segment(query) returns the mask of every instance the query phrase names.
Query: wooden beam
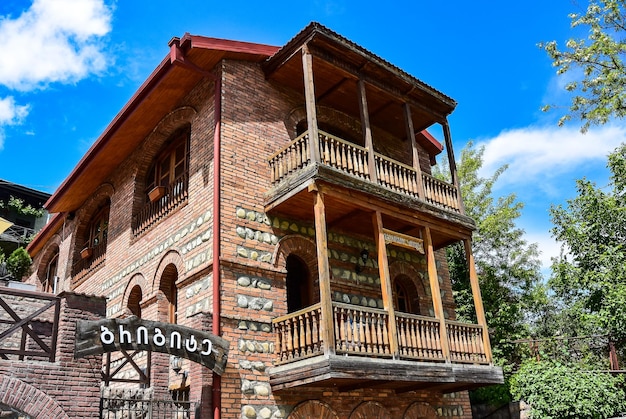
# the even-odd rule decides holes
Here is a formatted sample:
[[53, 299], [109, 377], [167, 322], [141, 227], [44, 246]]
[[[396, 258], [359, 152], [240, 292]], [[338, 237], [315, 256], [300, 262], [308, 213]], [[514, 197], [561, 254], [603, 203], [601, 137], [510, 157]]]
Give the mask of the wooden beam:
[[463, 240], [469, 272], [470, 282], [478, 324], [483, 327], [483, 344], [486, 358], [489, 363], [493, 362], [489, 336], [481, 293], [474, 260], [473, 253], [471, 247], [471, 241], [468, 239]]
[[463, 202], [461, 194], [461, 189], [457, 171], [452, 142], [450, 128], [447, 119], [442, 123], [445, 142], [445, 148], [446, 148], [449, 166], [451, 172], [452, 182], [457, 189], [458, 200], [458, 204], [459, 210], [461, 214], [465, 214]]
[[305, 105], [307, 116], [307, 120], [309, 136], [309, 147], [311, 154], [311, 162], [314, 164], [321, 162], [320, 156], [319, 139], [316, 107], [315, 92], [313, 76], [312, 56], [306, 44], [302, 49], [302, 57], [305, 97]]
[[434, 308], [435, 316], [440, 322], [440, 338], [442, 351], [447, 363], [450, 363], [450, 354], [444, 313], [436, 265], [435, 257], [430, 230], [429, 226], [424, 228], [424, 235], [425, 245], [427, 252], [428, 273], [432, 300]]
[[413, 124], [411, 111], [409, 103], [404, 103], [404, 113], [406, 124], [407, 135], [411, 142], [413, 168], [415, 169], [417, 176], [418, 196], [423, 199], [425, 196], [423, 184], [423, 180], [421, 168], [419, 159], [419, 155], [415, 136], [415, 132]]
[[[352, 65], [341, 61], [322, 50], [313, 46], [309, 46], [311, 53], [339, 70], [351, 75], [354, 79], [361, 80], [383, 92], [395, 97], [404, 102], [408, 102], [413, 106], [431, 115], [437, 120], [444, 120], [447, 114], [435, 111], [430, 107], [416, 101], [407, 96], [405, 92], [391, 86], [383, 81], [376, 80], [363, 74], [362, 70]], [[450, 111], [455, 107], [448, 103], [442, 98], [435, 95], [433, 91], [428, 91], [422, 86], [417, 87], [427, 94], [435, 101], [439, 101], [447, 106], [453, 107]], [[409, 92], [413, 91], [415, 89], [410, 89]]]
[[374, 226], [378, 258], [379, 272], [384, 309], [387, 311], [389, 320], [388, 329], [391, 353], [396, 359], [399, 355], [397, 326], [394, 307], [393, 306], [393, 297], [391, 280], [389, 270], [385, 239], [381, 213], [378, 211], [373, 214], [372, 218]]
[[375, 183], [377, 183], [376, 171], [374, 154], [373, 141], [368, 109], [365, 86], [364, 81], [358, 80], [359, 106], [365, 147], [367, 149], [368, 157], [368, 165], [370, 180]]
[[324, 346], [324, 354], [330, 355], [335, 353], [335, 344], [333, 324], [333, 313], [331, 297], [330, 280], [330, 274], [327, 240], [324, 197], [323, 192], [310, 188], [315, 197], [314, 211], [315, 221], [315, 234], [317, 253], [319, 280], [321, 311], [321, 331], [320, 331]]

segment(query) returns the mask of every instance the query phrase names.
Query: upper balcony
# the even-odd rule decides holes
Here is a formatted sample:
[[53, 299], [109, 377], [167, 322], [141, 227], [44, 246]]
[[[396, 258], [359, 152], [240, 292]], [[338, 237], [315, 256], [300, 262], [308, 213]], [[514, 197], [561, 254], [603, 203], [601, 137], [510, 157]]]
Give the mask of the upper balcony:
[[[462, 215], [462, 206], [459, 196], [458, 188], [454, 185], [443, 181], [423, 172], [418, 168], [410, 166], [320, 130], [317, 143], [320, 153], [320, 164], [336, 171], [336, 176], [330, 176], [328, 180], [337, 182], [342, 175], [346, 175], [357, 180], [375, 184], [397, 194], [429, 204], [434, 207]], [[310, 132], [308, 131], [299, 136], [289, 144], [269, 158], [272, 183], [276, 189], [275, 196], [288, 191], [281, 191], [280, 184], [290, 176], [303, 178], [307, 177], [307, 168], [311, 169], [312, 160]], [[297, 181], [287, 183], [286, 188], [293, 187]]]

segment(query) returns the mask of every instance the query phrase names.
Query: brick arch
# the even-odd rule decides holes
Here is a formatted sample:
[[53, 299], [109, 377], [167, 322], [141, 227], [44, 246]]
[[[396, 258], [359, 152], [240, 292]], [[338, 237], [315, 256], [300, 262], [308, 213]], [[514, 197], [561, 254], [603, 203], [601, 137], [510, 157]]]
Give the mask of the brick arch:
[[380, 403], [371, 401], [367, 401], [362, 403], [354, 409], [348, 419], [391, 419], [391, 416], [388, 410], [381, 405]]
[[170, 250], [162, 257], [159, 263], [152, 282], [150, 291], [151, 293], [158, 292], [160, 285], [159, 281], [160, 281], [166, 268], [170, 265], [174, 265], [177, 271], [178, 275], [178, 281], [182, 278], [185, 268], [184, 262], [180, 254], [176, 251]]
[[[326, 124], [334, 126], [346, 132], [350, 133], [353, 138], [358, 139], [362, 138], [361, 122], [353, 118], [346, 114], [335, 109], [323, 106], [318, 106], [316, 110], [318, 123]], [[299, 106], [290, 111], [285, 118], [284, 122], [291, 139], [297, 138], [297, 125], [301, 122], [307, 120], [306, 110], [304, 106]]]
[[124, 308], [125, 315], [131, 315], [132, 313], [129, 308], [131, 301], [131, 294], [134, 288], [138, 286], [142, 293], [142, 297], [145, 298], [149, 289], [149, 283], [141, 273], [136, 273], [128, 282], [124, 291], [122, 303]]
[[423, 274], [418, 271], [414, 266], [407, 262], [399, 260], [389, 265], [389, 274], [392, 281], [399, 277], [403, 277], [412, 284], [412, 288], [407, 290], [411, 299], [412, 304], [417, 304], [422, 315], [429, 312], [431, 301], [427, 293], [424, 283]]
[[312, 278], [318, 278], [317, 253], [315, 242], [311, 239], [301, 235], [289, 235], [284, 237], [278, 242], [273, 255], [273, 263], [275, 267], [286, 269], [286, 263], [287, 257], [291, 254], [297, 255], [299, 257], [303, 260], [309, 269]]
[[419, 402], [415, 402], [408, 407], [403, 416], [403, 419], [437, 419], [437, 413], [434, 408], [427, 403]]
[[[60, 235], [56, 232], [46, 244], [43, 249], [40, 253], [39, 261], [36, 265], [37, 275], [36, 274], [38, 281], [37, 286], [39, 287], [43, 284], [46, 279], [48, 265], [54, 255], [59, 254], [60, 249], [61, 239]], [[59, 270], [61, 266], [57, 265], [57, 270]]]
[[139, 157], [135, 174], [136, 180], [136, 189], [143, 191], [144, 178], [154, 159], [158, 154], [165, 143], [177, 130], [185, 125], [191, 125], [192, 120], [197, 112], [193, 107], [187, 106], [183, 106], [172, 111], [162, 118], [152, 131], [141, 144], [137, 153]]
[[67, 415], [56, 401], [43, 392], [29, 384], [14, 377], [9, 377], [5, 375], [0, 375], [0, 389], [4, 390], [0, 392], [0, 403], [8, 406], [26, 414], [35, 419], [41, 418], [42, 419], [50, 418], [63, 419], [70, 419]]
[[323, 402], [318, 400], [307, 400], [297, 405], [287, 418], [290, 419], [308, 419], [312, 418], [321, 419], [337, 419], [339, 418], [337, 414], [330, 406]]

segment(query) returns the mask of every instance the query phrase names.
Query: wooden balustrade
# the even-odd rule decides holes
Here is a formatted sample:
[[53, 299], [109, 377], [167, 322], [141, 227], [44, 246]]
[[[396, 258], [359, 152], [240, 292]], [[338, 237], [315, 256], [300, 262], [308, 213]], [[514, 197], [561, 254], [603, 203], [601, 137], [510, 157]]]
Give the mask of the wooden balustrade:
[[305, 309], [274, 319], [273, 322], [276, 338], [275, 350], [278, 355], [277, 364], [284, 363], [317, 355], [322, 354], [323, 350], [320, 330], [321, 304], [318, 303]]
[[283, 179], [286, 176], [297, 170], [302, 169], [310, 163], [309, 140], [308, 132], [306, 132], [294, 140], [286, 147], [275, 154], [269, 159], [269, 163], [271, 174], [271, 179], [272, 183], [276, 183]]
[[[384, 310], [333, 302], [333, 322], [336, 353], [372, 357], [391, 357], [388, 321], [388, 313]], [[278, 356], [275, 364], [282, 364], [322, 354], [324, 350], [320, 329], [321, 325], [321, 307], [319, 303], [305, 309], [278, 318], [273, 321], [276, 338], [275, 350]], [[443, 362], [447, 359], [441, 344], [440, 321], [436, 318], [396, 312], [396, 317], [399, 351], [397, 355], [401, 359], [439, 362]], [[483, 328], [478, 325], [450, 321], [445, 321], [451, 362], [488, 364], [483, 344]]]
[[430, 204], [449, 210], [456, 212], [460, 212], [459, 205], [459, 201], [457, 188], [453, 185], [445, 182], [425, 173], [422, 173], [422, 180], [424, 188], [425, 200]]
[[85, 244], [83, 251], [87, 248], [89, 256], [83, 257], [79, 257], [72, 267], [72, 278], [74, 282], [78, 281], [84, 277], [88, 273], [102, 265], [106, 259], [107, 238], [106, 235], [99, 244], [91, 248], [87, 247], [89, 243]]
[[490, 362], [486, 356], [483, 341], [483, 327], [479, 325], [450, 321], [446, 321], [446, 328], [450, 352], [450, 360], [453, 362], [476, 363], [481, 363], [486, 364]]
[[169, 186], [165, 187], [164, 195], [153, 201], [148, 201], [144, 207], [140, 210], [133, 220], [133, 231], [134, 235], [139, 235], [168, 214], [185, 202], [188, 194], [188, 172], [175, 179]]
[[[386, 157], [378, 153], [374, 153], [375, 169], [378, 184], [399, 193], [403, 193], [425, 201], [440, 208], [456, 212], [460, 212], [458, 192], [456, 187], [423, 172], [420, 180], [416, 170], [412, 167]], [[331, 167], [360, 179], [371, 181], [368, 156], [369, 151], [365, 148], [341, 139], [325, 132], [319, 130], [319, 143], [321, 159], [321, 164]], [[287, 176], [304, 168], [310, 163], [309, 137], [307, 132], [298, 137], [281, 150], [268, 159], [271, 175], [271, 182], [275, 184], [280, 182]], [[425, 196], [419, 197], [419, 182], [422, 182]]]
[[355, 144], [345, 141], [325, 132], [319, 131], [320, 142], [320, 146], [322, 163], [359, 178], [364, 179], [369, 179], [368, 154], [366, 149]]
[[404, 313], [396, 312], [396, 318], [398, 335], [399, 351], [400, 358], [440, 361], [445, 360], [441, 345], [440, 330], [440, 321], [434, 318]]
[[333, 303], [334, 321], [336, 348], [336, 353], [356, 354], [372, 356], [382, 356], [391, 357], [388, 329], [388, 316], [387, 311], [339, 303]]
[[385, 157], [375, 152], [376, 171], [378, 183], [397, 192], [405, 193], [419, 199], [417, 172], [411, 167]]

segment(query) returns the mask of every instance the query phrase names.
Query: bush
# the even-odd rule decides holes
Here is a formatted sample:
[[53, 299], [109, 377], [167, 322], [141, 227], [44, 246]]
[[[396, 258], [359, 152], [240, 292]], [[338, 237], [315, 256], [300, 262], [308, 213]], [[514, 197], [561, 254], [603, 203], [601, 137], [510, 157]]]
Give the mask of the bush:
[[519, 370], [511, 377], [511, 393], [516, 399], [525, 401], [531, 406], [533, 419], [598, 419], [614, 417], [625, 410], [625, 393], [621, 386], [623, 379], [605, 372], [583, 371], [579, 365], [546, 360], [540, 362], [529, 360], [522, 364]]
[[24, 248], [20, 247], [11, 253], [11, 254], [6, 260], [6, 267], [11, 276], [16, 280], [21, 280], [27, 273], [31, 265], [32, 261], [27, 251]]

